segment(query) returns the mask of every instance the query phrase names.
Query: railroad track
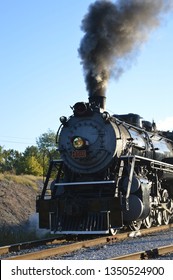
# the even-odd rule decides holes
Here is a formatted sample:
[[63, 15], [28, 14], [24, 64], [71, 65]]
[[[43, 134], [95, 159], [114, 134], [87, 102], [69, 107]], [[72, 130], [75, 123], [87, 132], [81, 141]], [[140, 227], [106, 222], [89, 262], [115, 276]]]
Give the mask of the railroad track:
[[[126, 232], [118, 234], [114, 236], [107, 236], [96, 238], [94, 239], [81, 241], [72, 243], [73, 244], [62, 245], [62, 242], [60, 246], [60, 240], [57, 240], [59, 244], [58, 247], [57, 247], [46, 249], [39, 250], [34, 252], [28, 253], [21, 255], [13, 256], [5, 258], [7, 260], [33, 260], [44, 259], [57, 255], [65, 255], [63, 254], [74, 252], [83, 248], [87, 248], [106, 244], [113, 242], [117, 242], [125, 239], [130, 237], [128, 236], [132, 234], [132, 232]], [[168, 224], [170, 225], [159, 226], [161, 227], [155, 227], [148, 229], [143, 229], [138, 232], [138, 234], [143, 235], [143, 236], [161, 231], [167, 230], [173, 228], [173, 224]], [[1, 251], [2, 247], [1, 249], [0, 247], [0, 253]], [[131, 254], [131, 258], [133, 259], [132, 256]], [[143, 253], [145, 252], [140, 252]]]
[[150, 250], [139, 252], [138, 252], [131, 254], [121, 256], [117, 257], [111, 258], [111, 260], [141, 260], [152, 259], [156, 259], [160, 256], [167, 255], [165, 254], [172, 253], [173, 251], [173, 244], [171, 245], [155, 248]]
[[63, 243], [68, 241], [67, 240], [61, 237], [53, 237], [55, 238], [50, 238], [39, 240], [30, 241], [26, 242], [13, 244], [0, 247], [0, 256], [4, 254], [8, 254], [14, 252], [18, 252], [22, 250], [34, 248], [44, 245], [57, 244]]

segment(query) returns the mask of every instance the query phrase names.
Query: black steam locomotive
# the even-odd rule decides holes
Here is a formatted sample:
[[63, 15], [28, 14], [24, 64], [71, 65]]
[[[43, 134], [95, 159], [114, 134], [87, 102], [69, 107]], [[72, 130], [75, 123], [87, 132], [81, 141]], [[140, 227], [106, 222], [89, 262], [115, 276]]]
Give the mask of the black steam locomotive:
[[129, 226], [131, 229], [136, 230], [143, 226], [148, 228], [154, 225], [168, 224], [173, 214], [173, 138], [173, 134], [165, 132], [158, 132], [155, 124], [147, 121], [142, 121], [139, 115], [134, 114], [120, 115], [111, 115], [104, 110], [104, 96], [95, 96], [90, 98], [88, 103], [78, 102], [72, 107], [73, 113], [68, 119], [64, 116], [60, 118], [61, 125], [57, 134], [58, 147], [60, 154], [60, 159], [51, 160], [48, 172], [41, 195], [37, 199], [37, 211], [39, 214], [39, 222], [40, 228], [45, 228], [50, 229], [52, 233], [75, 234], [114, 234], [119, 229]]

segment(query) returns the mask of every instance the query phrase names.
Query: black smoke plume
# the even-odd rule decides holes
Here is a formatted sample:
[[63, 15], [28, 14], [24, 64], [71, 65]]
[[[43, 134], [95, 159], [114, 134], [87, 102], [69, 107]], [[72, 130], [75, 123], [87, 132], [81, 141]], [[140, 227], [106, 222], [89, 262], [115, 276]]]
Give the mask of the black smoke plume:
[[96, 96], [105, 96], [105, 92], [108, 80], [112, 74], [116, 79], [122, 74], [131, 61], [136, 52], [144, 42], [148, 39], [149, 33], [160, 25], [163, 15], [172, 8], [172, 0], [118, 0], [114, 3], [111, 1], [99, 0], [89, 6], [88, 12], [83, 19], [81, 28], [85, 34], [81, 42], [79, 49], [79, 54], [81, 58], [81, 63], [83, 64], [86, 86], [89, 93], [89, 97]]

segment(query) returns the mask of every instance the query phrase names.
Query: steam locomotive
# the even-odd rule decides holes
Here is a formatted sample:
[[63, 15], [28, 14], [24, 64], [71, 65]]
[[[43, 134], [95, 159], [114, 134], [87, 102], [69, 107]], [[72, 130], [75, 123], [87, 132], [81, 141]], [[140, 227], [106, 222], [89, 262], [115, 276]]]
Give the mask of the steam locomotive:
[[72, 107], [73, 113], [69, 118], [62, 116], [60, 119], [61, 125], [57, 133], [57, 140], [60, 159], [53, 160], [51, 161], [41, 195], [37, 198], [36, 207], [39, 214], [39, 224], [40, 228], [48, 228], [52, 233], [73, 234], [115, 234], [117, 230], [125, 227], [129, 227], [133, 230], [138, 230], [142, 226], [148, 228], [154, 225], [168, 224], [173, 215], [173, 133], [169, 132], [158, 132], [155, 124], [147, 121], [143, 121], [138, 114], [111, 115], [104, 109], [105, 97], [101, 96], [94, 96], [89, 98], [89, 103], [79, 102]]

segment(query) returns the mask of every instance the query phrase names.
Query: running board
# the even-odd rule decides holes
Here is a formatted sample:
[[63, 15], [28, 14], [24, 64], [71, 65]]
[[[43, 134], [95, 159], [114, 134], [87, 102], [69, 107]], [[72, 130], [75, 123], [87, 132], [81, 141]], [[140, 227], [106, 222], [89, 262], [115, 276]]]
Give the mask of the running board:
[[49, 233], [53, 234], [59, 234], [74, 235], [95, 235], [106, 234], [110, 234], [110, 230], [105, 230], [107, 231], [87, 231], [89, 232], [85, 231], [54, 231], [56, 232], [52, 231]]

